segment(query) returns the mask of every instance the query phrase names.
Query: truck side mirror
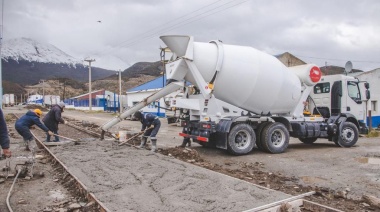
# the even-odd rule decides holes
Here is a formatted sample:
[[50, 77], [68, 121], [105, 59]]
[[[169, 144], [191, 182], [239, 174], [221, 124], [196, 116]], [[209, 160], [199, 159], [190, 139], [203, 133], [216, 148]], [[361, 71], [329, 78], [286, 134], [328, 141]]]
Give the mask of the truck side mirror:
[[369, 100], [370, 98], [370, 90], [366, 90], [365, 94], [366, 92], [366, 99]]
[[366, 89], [369, 89], [370, 86], [368, 82], [365, 82], [364, 85]]

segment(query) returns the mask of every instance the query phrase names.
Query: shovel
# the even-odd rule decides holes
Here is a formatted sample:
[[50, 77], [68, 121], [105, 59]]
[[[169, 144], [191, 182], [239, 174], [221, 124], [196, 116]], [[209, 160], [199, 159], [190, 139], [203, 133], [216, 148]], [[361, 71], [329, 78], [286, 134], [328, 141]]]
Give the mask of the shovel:
[[79, 141], [74, 139], [63, 136], [56, 134], [53, 135], [56, 136], [69, 140], [76, 142], [80, 142]]
[[[123, 145], [137, 137], [143, 134], [147, 131], [154, 128], [155, 127], [150, 127], [145, 130], [138, 133], [125, 141], [119, 144], [119, 146]], [[127, 144], [131, 146], [133, 145]]]

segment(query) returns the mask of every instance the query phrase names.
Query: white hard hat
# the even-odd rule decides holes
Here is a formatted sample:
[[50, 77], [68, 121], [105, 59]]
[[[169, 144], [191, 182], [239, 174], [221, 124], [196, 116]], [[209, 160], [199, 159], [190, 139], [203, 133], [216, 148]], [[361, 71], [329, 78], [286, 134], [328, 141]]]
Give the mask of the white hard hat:
[[65, 107], [65, 103], [61, 101], [61, 102], [58, 103], [58, 104], [61, 108]]

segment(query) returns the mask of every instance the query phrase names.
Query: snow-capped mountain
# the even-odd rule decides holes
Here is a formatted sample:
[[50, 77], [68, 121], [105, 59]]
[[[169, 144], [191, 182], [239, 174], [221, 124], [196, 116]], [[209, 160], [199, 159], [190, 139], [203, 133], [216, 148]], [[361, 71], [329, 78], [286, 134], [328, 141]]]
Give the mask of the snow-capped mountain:
[[4, 42], [2, 48], [2, 60], [7, 61], [10, 59], [17, 61], [24, 60], [24, 61], [46, 63], [62, 64], [66, 64], [75, 66], [77, 64], [82, 64], [82, 61], [75, 58], [67, 54], [53, 45], [45, 43], [38, 42], [34, 40], [27, 38], [19, 38], [10, 40]]
[[[84, 65], [82, 61], [71, 56], [61, 50], [53, 45], [49, 44], [45, 44], [28, 38], [17, 39], [9, 40], [3, 43], [2, 48], [2, 66], [3, 80], [15, 83], [26, 85], [36, 83], [43, 79], [61, 78], [59, 77], [74, 79], [80, 81], [87, 81], [89, 76], [88, 71], [88, 67]], [[94, 67], [92, 67], [91, 78], [93, 80], [101, 79], [115, 74], [115, 72], [110, 70]]]

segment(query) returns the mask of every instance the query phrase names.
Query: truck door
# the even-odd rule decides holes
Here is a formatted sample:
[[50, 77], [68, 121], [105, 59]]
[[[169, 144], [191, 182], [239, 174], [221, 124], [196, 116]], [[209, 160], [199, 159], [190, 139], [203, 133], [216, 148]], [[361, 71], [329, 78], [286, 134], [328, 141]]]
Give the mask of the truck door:
[[364, 110], [365, 109], [363, 105], [364, 105], [361, 98], [361, 95], [359, 87], [358, 82], [354, 81], [347, 81], [347, 94], [345, 97], [345, 102], [346, 100], [345, 107], [341, 109], [346, 111], [342, 111], [342, 112], [346, 112], [351, 114], [353, 115], [359, 120], [363, 118]]
[[332, 86], [331, 91], [331, 115], [337, 115], [341, 113], [342, 97], [342, 81], [335, 81]]
[[319, 114], [326, 118], [330, 117], [331, 100], [330, 87], [330, 82], [322, 82], [315, 85], [310, 95], [312, 98], [315, 105], [310, 102], [309, 103], [309, 110], [314, 114]]

